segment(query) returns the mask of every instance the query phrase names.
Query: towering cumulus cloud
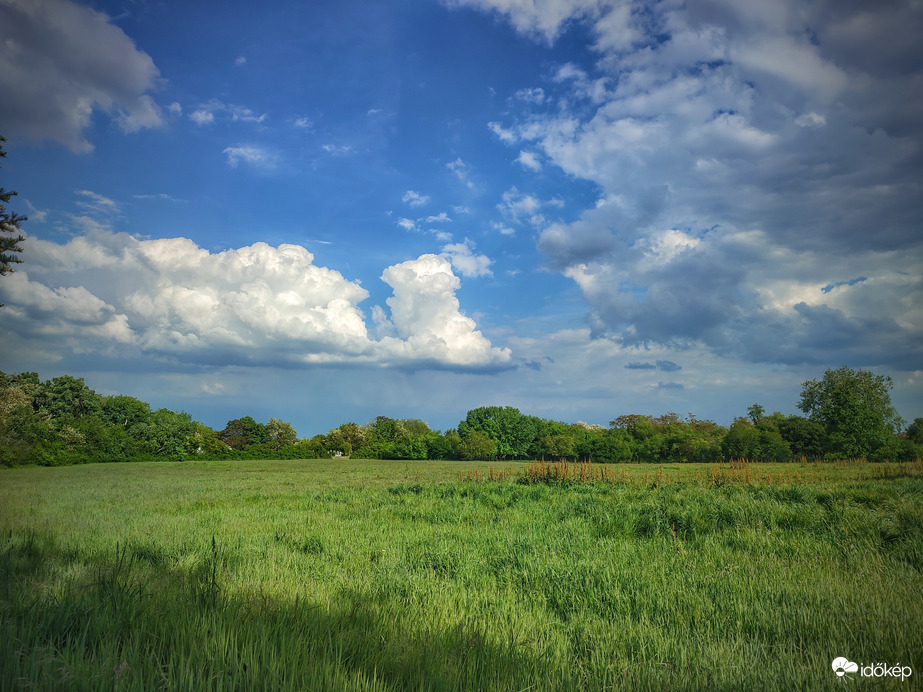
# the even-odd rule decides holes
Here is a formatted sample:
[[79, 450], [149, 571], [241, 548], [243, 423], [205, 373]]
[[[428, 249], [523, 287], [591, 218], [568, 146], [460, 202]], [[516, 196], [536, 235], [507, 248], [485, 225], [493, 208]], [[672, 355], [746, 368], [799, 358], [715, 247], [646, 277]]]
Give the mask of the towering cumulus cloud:
[[0, 288], [8, 305], [0, 316], [20, 336], [48, 342], [53, 338], [59, 347], [79, 353], [104, 351], [112, 355], [146, 354], [165, 361], [176, 359], [213, 365], [258, 364], [363, 363], [470, 370], [501, 367], [510, 361], [509, 351], [493, 348], [471, 319], [461, 314], [455, 293], [460, 284], [447, 259], [429, 255], [386, 269], [382, 278], [395, 290], [388, 302], [396, 335], [377, 340], [370, 338], [360, 305], [369, 292], [336, 271], [315, 265], [313, 255], [300, 245], [269, 246], [265, 242], [213, 254], [185, 238], [145, 240], [97, 229], [61, 245], [41, 240], [30, 240], [30, 269], [7, 277]]
[[505, 365], [510, 359], [510, 351], [493, 347], [476, 328], [475, 321], [461, 314], [459, 302], [455, 294], [460, 286], [460, 280], [454, 275], [450, 261], [442, 257], [430, 254], [387, 268], [380, 278], [393, 288], [394, 296], [387, 300], [398, 339], [386, 337], [382, 343], [396, 358], [411, 361], [422, 359], [447, 366]]

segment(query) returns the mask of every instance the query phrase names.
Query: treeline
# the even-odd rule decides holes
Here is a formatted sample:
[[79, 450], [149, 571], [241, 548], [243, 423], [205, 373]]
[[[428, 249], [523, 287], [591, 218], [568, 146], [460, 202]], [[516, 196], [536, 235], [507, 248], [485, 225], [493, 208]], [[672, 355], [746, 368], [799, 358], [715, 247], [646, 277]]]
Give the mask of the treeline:
[[379, 417], [363, 425], [349, 422], [308, 439], [299, 439], [292, 425], [275, 417], [263, 424], [248, 416], [229, 421], [222, 430], [215, 430], [184, 413], [163, 409], [152, 410], [149, 404], [128, 395], [106, 396], [95, 393], [82, 379], [66, 375], [42, 382], [36, 373], [10, 375], [0, 372], [0, 464], [9, 466], [27, 464], [49, 465], [136, 460], [319, 458], [441, 459], [454, 460], [590, 459], [598, 463], [633, 462], [678, 463], [748, 459], [754, 461], [867, 457], [872, 460], [905, 461], [923, 457], [923, 418], [917, 418], [906, 430], [890, 403], [888, 379], [845, 368], [825, 373], [824, 380], [805, 382], [799, 407], [807, 416], [768, 414], [757, 404], [726, 428], [712, 421], [669, 414], [659, 416], [623, 415], [609, 422], [609, 427], [584, 423], [566, 423], [527, 415], [512, 407], [488, 406], [470, 410], [457, 427], [444, 432], [432, 429], [423, 420]]

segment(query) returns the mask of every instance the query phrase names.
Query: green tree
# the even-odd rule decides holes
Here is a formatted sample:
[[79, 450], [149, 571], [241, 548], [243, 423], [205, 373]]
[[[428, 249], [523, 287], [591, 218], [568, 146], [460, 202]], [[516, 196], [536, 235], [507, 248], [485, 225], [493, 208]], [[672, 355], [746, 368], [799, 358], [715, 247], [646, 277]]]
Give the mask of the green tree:
[[0, 385], [0, 464], [10, 466], [29, 463], [37, 440], [46, 437], [52, 437], [53, 433], [46, 416], [42, 416], [34, 410], [32, 398], [24, 388], [18, 386], [15, 375], [11, 377], [3, 375]]
[[[0, 275], [5, 275], [14, 271], [11, 265], [21, 263], [21, 259], [13, 253], [22, 253], [21, 244], [26, 240], [22, 234], [20, 224], [28, 218], [6, 210], [6, 208], [13, 196], [18, 194], [14, 191], [8, 191], [0, 186]], [[2, 146], [7, 140], [0, 135], [0, 158], [5, 158], [7, 155]]]
[[416, 419], [394, 419], [384, 416], [378, 416], [366, 426], [368, 432], [363, 446], [354, 451], [357, 456], [368, 458], [391, 459], [427, 459], [428, 447], [427, 439], [433, 434], [426, 422]]
[[299, 440], [298, 445], [299, 449], [303, 452], [305, 458], [325, 458], [331, 455], [326, 445], [326, 437], [322, 434], [317, 434], [311, 438]]
[[767, 419], [761, 417], [761, 422], [755, 425], [749, 420], [745, 418], [736, 418], [730, 427], [721, 444], [721, 448], [726, 459], [747, 459], [753, 461], [788, 461], [791, 457], [791, 449], [774, 425]]
[[64, 375], [52, 379], [42, 384], [34, 395], [35, 404], [49, 413], [52, 417], [56, 418], [68, 415], [78, 417], [100, 413], [102, 398], [93, 390], [85, 384], [83, 378], [78, 378], [68, 375]]
[[496, 447], [495, 454], [502, 459], [522, 459], [530, 457], [529, 452], [536, 437], [538, 418], [524, 415], [514, 407], [488, 406], [468, 411], [466, 419], [459, 424], [458, 431], [464, 442], [469, 432], [480, 432], [494, 442]]
[[153, 454], [171, 458], [184, 459], [189, 455], [196, 452], [198, 447], [196, 438], [197, 426], [188, 413], [183, 412], [179, 413], [163, 408], [153, 412], [148, 425], [146, 439], [148, 451]]
[[102, 397], [100, 417], [106, 422], [119, 427], [125, 430], [130, 431], [148, 422], [152, 413], [149, 404], [130, 396], [120, 395]]
[[427, 459], [449, 460], [458, 459], [460, 454], [459, 447], [460, 449], [461, 440], [456, 430], [450, 429], [443, 434], [436, 431], [431, 431], [425, 438], [427, 449]]
[[823, 457], [826, 447], [826, 430], [821, 424], [803, 417], [795, 415], [791, 415], [777, 420], [776, 425], [782, 438], [789, 444], [793, 456], [814, 459]]
[[279, 449], [286, 446], [294, 445], [297, 440], [297, 434], [293, 427], [290, 423], [271, 417], [266, 427], [268, 441], [267, 444], [274, 449]]
[[537, 459], [541, 457], [551, 459], [575, 458], [578, 454], [578, 444], [586, 439], [585, 431], [577, 427], [558, 421], [535, 418], [535, 437], [527, 453], [529, 458]]
[[601, 431], [580, 447], [581, 456], [594, 462], [609, 463], [624, 463], [632, 460], [632, 453], [631, 436], [625, 428], [615, 428]]
[[268, 434], [266, 426], [258, 422], [250, 416], [244, 416], [244, 418], [229, 420], [224, 429], [218, 432], [218, 439], [234, 449], [241, 450], [251, 445], [262, 444], [268, 441]]
[[765, 415], [765, 408], [758, 404], [754, 404], [747, 408], [748, 415], [753, 424], [755, 425], [761, 422]]
[[461, 438], [459, 445], [459, 452], [462, 459], [469, 460], [489, 460], [495, 457], [497, 446], [496, 442], [480, 431], [472, 429], [466, 432]]
[[810, 419], [822, 425], [826, 431], [829, 453], [846, 458], [871, 457], [890, 443], [895, 433], [899, 432], [903, 422], [892, 405], [889, 390], [894, 386], [890, 377], [875, 375], [871, 372], [843, 367], [837, 370], [828, 369], [821, 380], [804, 381], [798, 408], [808, 415]]
[[759, 451], [759, 431], [748, 419], [738, 417], [732, 423], [722, 443], [722, 450], [726, 459], [757, 459]]
[[324, 444], [327, 451], [333, 455], [349, 456], [356, 450], [360, 449], [368, 444], [372, 429], [368, 426], [361, 426], [353, 422], [348, 422], [328, 431]]
[[226, 456], [229, 451], [228, 446], [218, 439], [217, 432], [208, 426], [200, 422], [195, 422], [195, 430], [192, 436], [191, 442], [191, 446], [194, 447], [196, 452], [213, 457], [219, 457]]
[[923, 444], [923, 418], [918, 418], [914, 419], [905, 432], [905, 435], [907, 439], [916, 444]]

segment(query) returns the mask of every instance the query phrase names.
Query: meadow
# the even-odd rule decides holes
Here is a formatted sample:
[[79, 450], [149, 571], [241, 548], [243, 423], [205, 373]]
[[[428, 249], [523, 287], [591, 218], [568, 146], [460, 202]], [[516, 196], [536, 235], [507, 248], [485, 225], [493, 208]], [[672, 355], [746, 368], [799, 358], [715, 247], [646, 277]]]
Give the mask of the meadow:
[[911, 667], [911, 678], [847, 679], [859, 688], [914, 689], [923, 675], [923, 464], [872, 464], [572, 465], [326, 460], [167, 462], [0, 469], [0, 690], [592, 690], [625, 689], [804, 690], [845, 689], [830, 666], [834, 658]]

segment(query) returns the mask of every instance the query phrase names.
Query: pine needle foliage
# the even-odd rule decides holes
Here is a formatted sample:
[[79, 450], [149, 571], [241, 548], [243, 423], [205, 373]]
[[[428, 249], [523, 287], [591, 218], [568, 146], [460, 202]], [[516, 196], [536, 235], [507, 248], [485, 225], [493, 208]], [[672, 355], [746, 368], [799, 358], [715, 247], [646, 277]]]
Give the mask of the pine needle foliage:
[[[5, 275], [14, 271], [11, 265], [23, 262], [17, 255], [22, 252], [21, 244], [26, 240], [22, 234], [20, 224], [28, 218], [6, 209], [12, 197], [17, 196], [17, 192], [0, 187], [0, 275]], [[0, 135], [0, 158], [6, 158], [7, 155], [2, 145], [8, 140]]]

